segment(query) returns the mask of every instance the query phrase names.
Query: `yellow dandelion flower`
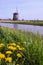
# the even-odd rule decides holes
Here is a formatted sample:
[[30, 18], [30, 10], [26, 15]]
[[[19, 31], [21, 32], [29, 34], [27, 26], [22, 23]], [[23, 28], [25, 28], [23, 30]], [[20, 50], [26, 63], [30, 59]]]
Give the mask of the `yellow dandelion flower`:
[[16, 50], [17, 48], [12, 46], [8, 46], [8, 49], [12, 50]]
[[16, 46], [16, 43], [12, 43], [9, 45]]
[[22, 51], [23, 50], [25, 49], [23, 48], [17, 48]]
[[17, 44], [17, 48], [22, 51], [23, 50], [25, 49], [23, 48], [22, 48], [18, 45]]
[[10, 51], [6, 51], [6, 54], [12, 54], [12, 52]]
[[19, 44], [18, 46], [17, 44], [17, 48], [20, 48]]
[[0, 48], [4, 46], [5, 45], [1, 43], [0, 46]]
[[11, 57], [7, 57], [6, 59], [5, 57], [6, 62], [12, 62], [12, 58]]
[[2, 42], [0, 45], [4, 46], [4, 44]]
[[22, 58], [22, 55], [19, 53], [17, 53], [17, 57], [20, 58]]
[[25, 40], [23, 43], [26, 44]]
[[6, 57], [5, 56], [5, 55], [0, 52], [0, 59], [4, 58], [3, 59]]
[[15, 48], [14, 46], [13, 50], [17, 50], [16, 46]]
[[8, 49], [12, 49], [14, 47], [12, 46], [8, 46]]

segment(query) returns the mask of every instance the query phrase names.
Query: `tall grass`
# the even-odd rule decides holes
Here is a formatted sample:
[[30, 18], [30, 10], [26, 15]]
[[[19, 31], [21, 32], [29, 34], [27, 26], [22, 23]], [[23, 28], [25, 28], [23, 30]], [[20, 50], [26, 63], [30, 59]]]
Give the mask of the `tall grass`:
[[[17, 58], [16, 55], [15, 55], [15, 59], [13, 58], [15, 60], [15, 62], [13, 62], [13, 64], [12, 63], [7, 63], [8, 64], [10, 65], [10, 64], [13, 65], [14, 64], [14, 65], [16, 65], [16, 63], [18, 63], [19, 65], [43, 65], [43, 36], [42, 36], [38, 34], [35, 35], [35, 34], [31, 33], [31, 32], [25, 32], [25, 31], [16, 30], [16, 29], [10, 29], [10, 28], [0, 27], [0, 43], [2, 43], [5, 44], [5, 46], [4, 49], [3, 49], [4, 51], [2, 51], [2, 49], [0, 51], [2, 51], [2, 53], [4, 53], [5, 54], [5, 52], [3, 52], [7, 50], [7, 47], [6, 47], [9, 43], [16, 43], [18, 45], [19, 42], [21, 47], [22, 47], [25, 49], [24, 51], [19, 51], [18, 49], [17, 51], [14, 51], [15, 53], [13, 54], [14, 57], [14, 54], [16, 54], [17, 52], [20, 52], [23, 56], [21, 59], [16, 59]], [[0, 65], [2, 64], [3, 65], [4, 60]], [[17, 61], [17, 62], [16, 61]], [[6, 63], [6, 62], [5, 63]], [[15, 63], [16, 62], [16, 63]], [[4, 65], [5, 65], [5, 64]]]

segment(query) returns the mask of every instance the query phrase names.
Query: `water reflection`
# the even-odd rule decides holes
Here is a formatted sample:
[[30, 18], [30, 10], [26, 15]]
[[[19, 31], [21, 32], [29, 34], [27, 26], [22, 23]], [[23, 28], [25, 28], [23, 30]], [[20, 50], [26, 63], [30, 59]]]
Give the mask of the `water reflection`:
[[18, 29], [16, 28], [18, 28], [18, 24], [14, 24], [14, 28]]
[[35, 33], [39, 32], [39, 34], [43, 34], [43, 26], [39, 26], [27, 25], [20, 24], [16, 24], [4, 23], [0, 23], [0, 26], [4, 26], [10, 28], [15, 28], [20, 30], [29, 31]]

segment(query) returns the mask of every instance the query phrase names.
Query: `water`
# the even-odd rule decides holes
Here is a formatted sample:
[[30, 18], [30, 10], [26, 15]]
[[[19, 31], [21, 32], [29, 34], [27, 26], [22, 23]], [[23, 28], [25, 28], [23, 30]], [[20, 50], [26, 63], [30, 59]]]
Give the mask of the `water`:
[[14, 24], [6, 23], [0, 23], [0, 26], [4, 26], [10, 28], [15, 28], [20, 30], [29, 31], [35, 33], [39, 32], [37, 33], [42, 34], [43, 34], [43, 26], [39, 26], [29, 25], [18, 24]]

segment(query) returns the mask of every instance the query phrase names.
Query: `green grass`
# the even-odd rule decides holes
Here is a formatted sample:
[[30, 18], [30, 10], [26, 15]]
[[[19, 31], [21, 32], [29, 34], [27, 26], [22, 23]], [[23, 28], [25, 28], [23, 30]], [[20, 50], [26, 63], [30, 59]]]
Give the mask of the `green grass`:
[[27, 21], [23, 20], [25, 21], [20, 22], [22, 21], [11, 22], [11, 23], [16, 24], [23, 24], [30, 25], [34, 25], [43, 26], [43, 20], [25, 20]]
[[[43, 26], [43, 20], [20, 20], [16, 21], [10, 20], [4, 20], [4, 23], [8, 23], [17, 24], [22, 24], [33, 25]], [[0, 20], [0, 22], [1, 22], [1, 21]], [[3, 22], [2, 21], [2, 23], [3, 23]]]
[[[18, 58], [18, 61], [15, 57], [15, 62], [12, 63], [7, 63], [10, 65], [11, 64], [12, 65], [16, 62], [17, 63], [20, 65], [43, 65], [43, 34], [42, 36], [38, 34], [36, 34], [36, 35], [30, 32], [27, 32], [15, 29], [12, 29], [4, 27], [0, 27], [0, 43], [2, 43], [6, 45], [10, 43], [14, 43], [15, 41], [16, 45], [19, 41], [20, 42], [20, 46], [25, 48], [25, 51], [21, 51], [19, 52], [23, 54], [23, 58], [19, 59]], [[18, 52], [17, 50], [15, 53]], [[25, 46], [24, 44], [25, 42]], [[3, 65], [3, 61], [2, 64]], [[5, 45], [5, 47], [6, 47], [6, 46]], [[3, 51], [2, 50], [2, 52], [3, 52]], [[1, 65], [1, 64], [0, 63], [0, 65]], [[5, 64], [4, 63], [4, 65], [5, 65]], [[6, 65], [7, 65], [7, 64], [6, 63]], [[15, 63], [15, 65], [16, 65], [16, 64]], [[17, 60], [17, 62], [16, 61]]]

